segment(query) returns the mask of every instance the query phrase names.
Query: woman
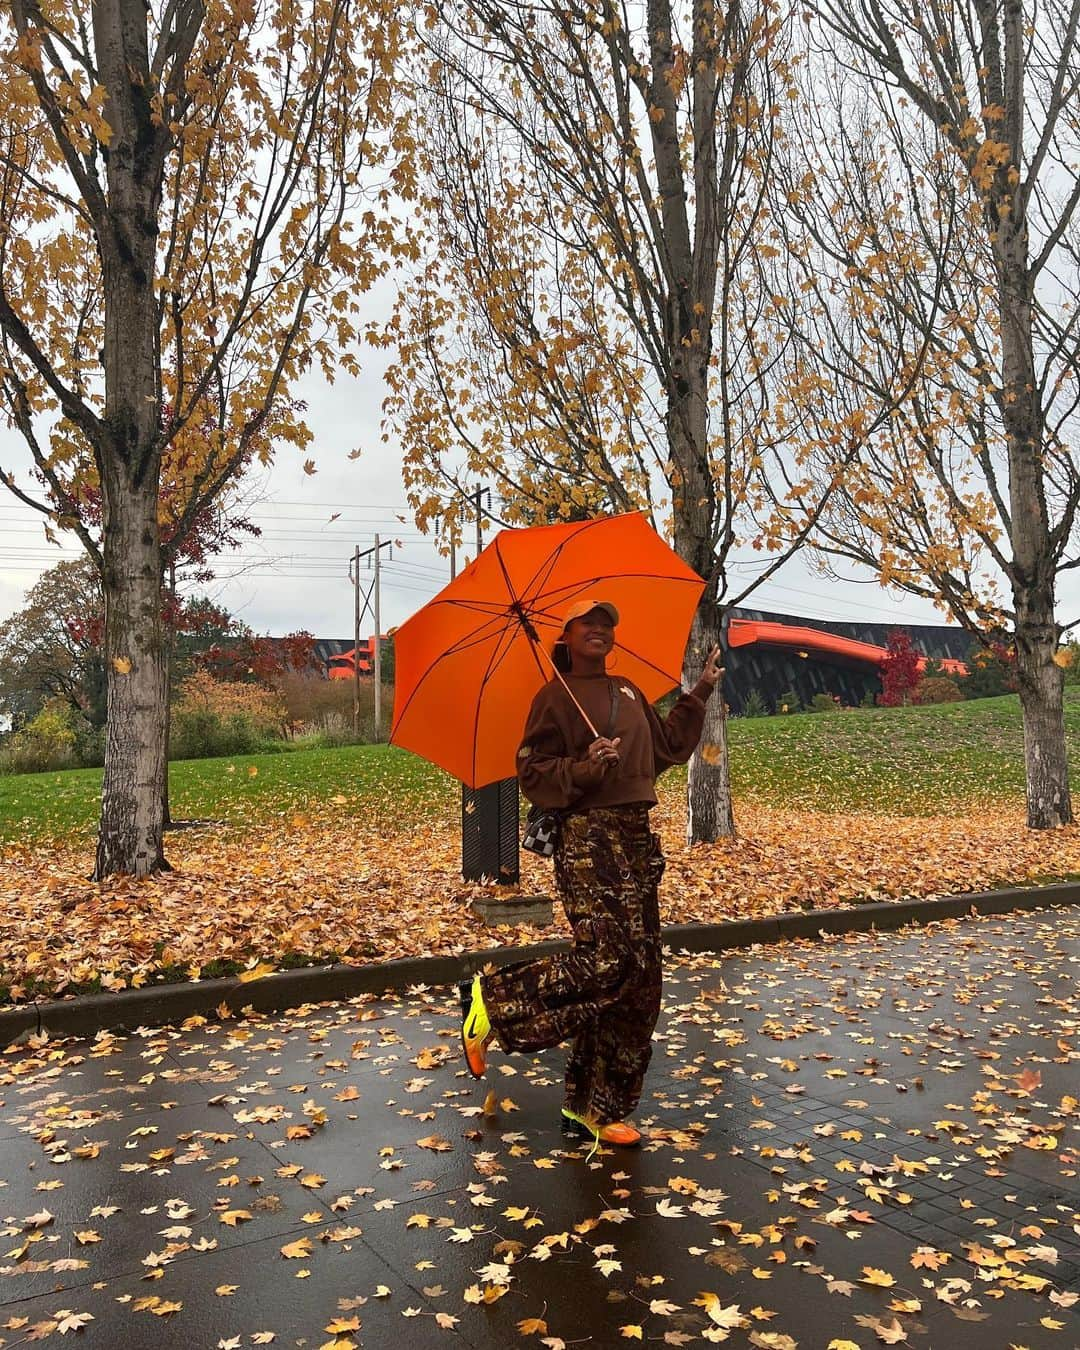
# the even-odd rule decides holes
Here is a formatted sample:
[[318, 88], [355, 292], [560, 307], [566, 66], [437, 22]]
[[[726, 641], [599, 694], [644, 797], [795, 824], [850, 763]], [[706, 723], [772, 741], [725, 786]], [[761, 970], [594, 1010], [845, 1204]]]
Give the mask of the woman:
[[[570, 1040], [562, 1115], [563, 1131], [600, 1142], [633, 1147], [641, 1133], [625, 1119], [638, 1105], [661, 999], [661, 944], [657, 887], [665, 866], [658, 837], [650, 829], [648, 811], [656, 803], [655, 780], [668, 766], [688, 761], [701, 735], [706, 701], [720, 677], [719, 649], [715, 647], [693, 692], [681, 695], [663, 722], [634, 685], [606, 671], [620, 614], [612, 603], [589, 599], [572, 606], [552, 658], [566, 676], [546, 683], [532, 703], [518, 755], [518, 773], [523, 793], [535, 805], [563, 812], [554, 860], [556, 884], [574, 933], [569, 952], [511, 966], [462, 985], [462, 1034], [468, 1068], [478, 1078], [485, 1072], [487, 1047], [494, 1038], [507, 1051], [536, 1051]], [[595, 736], [583, 713], [603, 734]]]

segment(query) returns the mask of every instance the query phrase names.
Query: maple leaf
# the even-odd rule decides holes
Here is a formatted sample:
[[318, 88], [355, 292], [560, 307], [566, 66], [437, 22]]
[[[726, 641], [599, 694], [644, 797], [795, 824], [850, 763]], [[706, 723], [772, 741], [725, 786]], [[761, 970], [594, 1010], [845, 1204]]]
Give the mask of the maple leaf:
[[302, 1237], [291, 1243], [283, 1245], [280, 1249], [282, 1255], [288, 1259], [305, 1259], [312, 1254], [313, 1246], [311, 1239]]
[[620, 1327], [619, 1330], [622, 1337], [630, 1339], [644, 1340], [642, 1326], [635, 1324], [628, 1324]]
[[887, 1288], [892, 1287], [896, 1282], [894, 1277], [882, 1269], [870, 1267], [862, 1267], [862, 1282], [875, 1286]]
[[361, 1325], [359, 1316], [354, 1316], [350, 1318], [334, 1318], [323, 1330], [336, 1335], [343, 1335], [350, 1332], [359, 1330]]
[[95, 1319], [91, 1313], [76, 1313], [65, 1309], [54, 1314], [57, 1321], [56, 1330], [63, 1335], [70, 1331], [78, 1331], [89, 1322]]
[[452, 1150], [453, 1146], [451, 1142], [438, 1135], [430, 1135], [416, 1141], [419, 1147], [433, 1151], [440, 1152]]
[[703, 1307], [711, 1321], [717, 1326], [727, 1330], [747, 1325], [747, 1320], [741, 1312], [738, 1304], [722, 1306], [720, 1298], [715, 1293], [703, 1292], [694, 1299], [694, 1305]]
[[[261, 962], [256, 965], [241, 972], [237, 977], [241, 984], [261, 979], [268, 975], [275, 973], [276, 968], [272, 964], [265, 962]], [[257, 772], [257, 766], [251, 765], [248, 773]]]
[[235, 1228], [241, 1223], [249, 1221], [253, 1218], [252, 1213], [245, 1209], [233, 1209], [222, 1212], [219, 1217], [221, 1223]]
[[516, 1325], [519, 1332], [522, 1336], [539, 1335], [546, 1336], [548, 1328], [546, 1322], [540, 1318], [526, 1318], [519, 1321]]
[[913, 1268], [924, 1268], [936, 1271], [949, 1260], [948, 1253], [941, 1253], [930, 1247], [920, 1246], [911, 1256], [910, 1263]]
[[666, 1197], [656, 1203], [656, 1212], [666, 1218], [680, 1218], [685, 1217], [685, 1210], [683, 1206], [674, 1204]]

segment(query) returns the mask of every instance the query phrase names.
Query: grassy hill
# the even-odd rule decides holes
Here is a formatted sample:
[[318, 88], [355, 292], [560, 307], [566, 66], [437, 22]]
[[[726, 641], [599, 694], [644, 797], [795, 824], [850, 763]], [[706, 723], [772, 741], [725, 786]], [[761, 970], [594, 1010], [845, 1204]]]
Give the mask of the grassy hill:
[[[1011, 696], [949, 705], [736, 719], [729, 724], [734, 791], [739, 799], [825, 810], [948, 816], [989, 800], [1023, 800], [1022, 731], [1018, 698]], [[170, 767], [173, 815], [268, 825], [300, 815], [315, 821], [347, 804], [399, 828], [404, 821], [457, 810], [458, 786], [437, 769], [394, 747], [363, 746], [172, 763]], [[0, 777], [0, 844], [89, 834], [95, 826], [101, 770], [74, 770], [54, 773]], [[1071, 759], [1080, 763], [1080, 688], [1067, 690], [1066, 717]], [[676, 770], [665, 779], [675, 788], [683, 771]]]

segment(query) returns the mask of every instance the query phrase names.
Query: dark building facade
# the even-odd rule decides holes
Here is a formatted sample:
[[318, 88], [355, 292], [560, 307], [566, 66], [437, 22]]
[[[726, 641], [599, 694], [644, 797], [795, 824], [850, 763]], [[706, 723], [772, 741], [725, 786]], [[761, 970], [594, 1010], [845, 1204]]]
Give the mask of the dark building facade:
[[[881, 679], [870, 663], [808, 651], [804, 657], [794, 648], [763, 643], [728, 648], [725, 659], [724, 697], [734, 715], [740, 715], [751, 692], [756, 690], [772, 712], [776, 711], [781, 695], [794, 691], [804, 708], [816, 694], [838, 695], [843, 705], [856, 706], [868, 695], [881, 692]], [[883, 648], [887, 646], [889, 633], [900, 628], [908, 633], [917, 652], [935, 659], [967, 660], [973, 639], [958, 626], [849, 622], [808, 618], [803, 616], [739, 607], [732, 611], [733, 618], [782, 623], [806, 629], [814, 629]]]
[[[794, 691], [805, 708], [816, 694], [836, 695], [844, 705], [857, 706], [867, 695], [881, 692], [881, 680], [874, 665], [868, 662], [809, 650], [802, 656], [799, 648], [759, 642], [750, 645], [729, 647], [725, 657], [724, 695], [733, 715], [740, 715], [752, 691], [757, 691], [771, 712], [776, 712], [781, 696]], [[972, 639], [962, 628], [946, 625], [850, 622], [809, 618], [799, 615], [739, 607], [731, 612], [734, 619], [780, 623], [804, 629], [813, 629], [885, 649], [890, 631], [906, 630], [919, 653], [935, 659], [968, 660]], [[353, 639], [319, 639], [315, 643], [315, 655], [326, 669], [332, 658], [353, 650]]]

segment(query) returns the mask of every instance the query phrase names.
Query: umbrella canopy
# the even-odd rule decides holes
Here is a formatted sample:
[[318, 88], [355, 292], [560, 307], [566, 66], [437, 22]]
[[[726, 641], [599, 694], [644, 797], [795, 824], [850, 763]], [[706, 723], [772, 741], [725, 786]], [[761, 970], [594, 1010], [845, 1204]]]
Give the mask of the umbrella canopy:
[[395, 633], [395, 705], [391, 741], [436, 763], [473, 789], [514, 775], [516, 753], [528, 709], [536, 692], [553, 674], [547, 654], [563, 630], [567, 610], [582, 599], [611, 601], [621, 614], [609, 663], [611, 673], [631, 681], [653, 702], [679, 682], [687, 635], [704, 583], [652, 529], [642, 515], [636, 513], [567, 524], [501, 531], [463, 572]]

